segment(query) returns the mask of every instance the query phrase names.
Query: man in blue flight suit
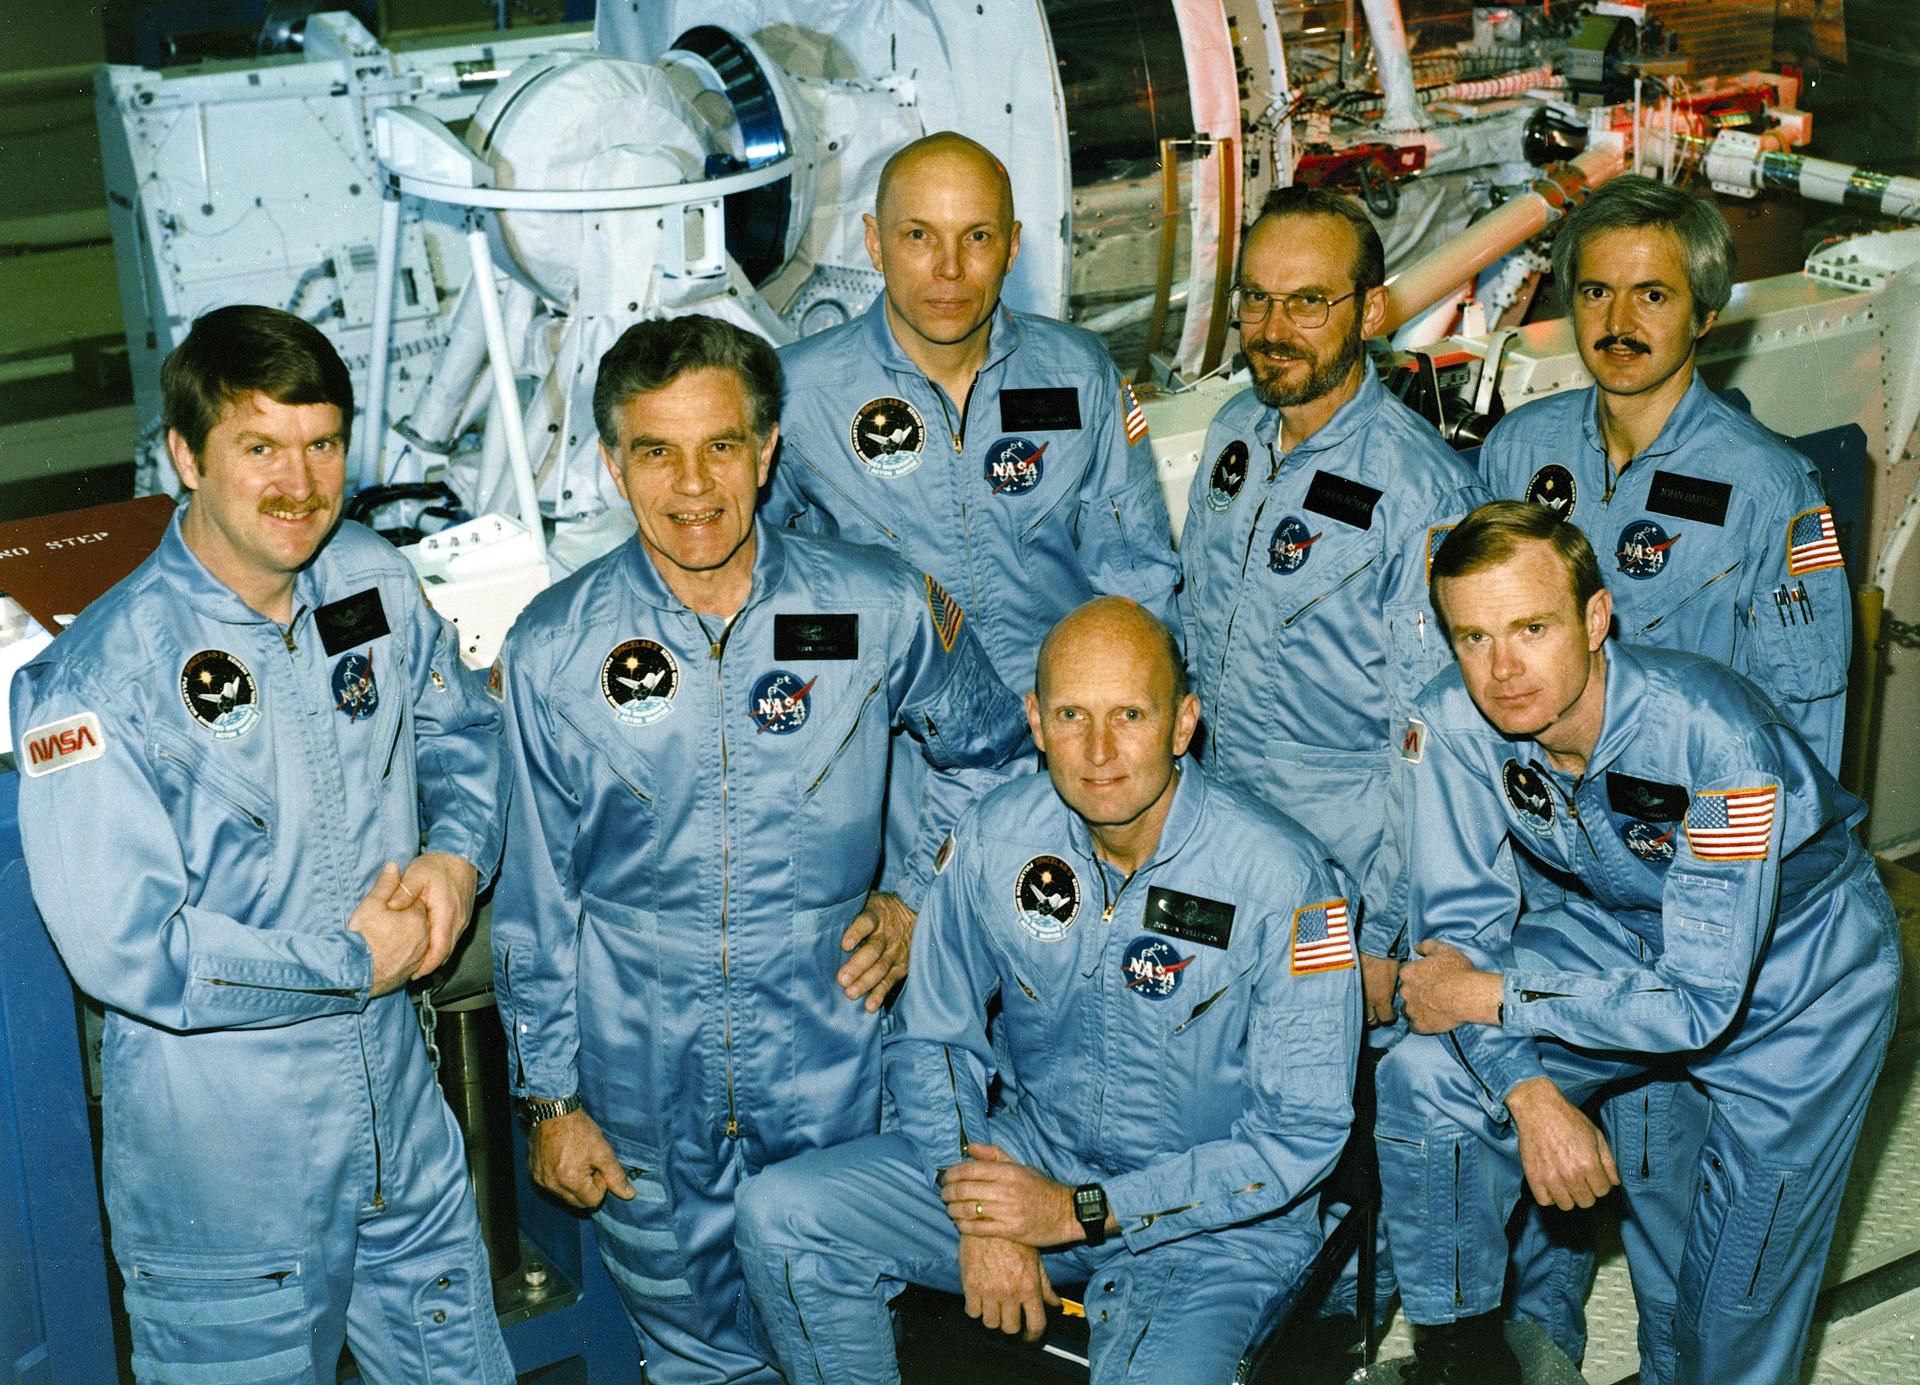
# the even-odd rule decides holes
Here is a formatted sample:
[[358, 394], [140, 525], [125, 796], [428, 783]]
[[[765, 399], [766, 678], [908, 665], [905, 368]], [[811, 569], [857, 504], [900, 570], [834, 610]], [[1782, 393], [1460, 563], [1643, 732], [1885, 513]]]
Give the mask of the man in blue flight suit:
[[[1710, 203], [1648, 178], [1622, 177], [1605, 184], [1569, 217], [1553, 243], [1555, 278], [1566, 298], [1578, 352], [1596, 383], [1521, 407], [1495, 427], [1481, 455], [1489, 486], [1497, 496], [1541, 502], [1600, 538], [1621, 640], [1706, 654], [1740, 671], [1766, 691], [1834, 774], [1840, 759], [1852, 623], [1849, 589], [1833, 524], [1812, 462], [1707, 388], [1695, 369], [1695, 348], [1730, 298], [1735, 252], [1725, 221]], [[1708, 1111], [1699, 1092], [1655, 1079], [1608, 1099], [1602, 1118], [1623, 1159], [1627, 1191], [1640, 1205], [1628, 1240], [1651, 1231], [1656, 1240], [1635, 1261], [1645, 1355], [1662, 1359], [1680, 1242]], [[1585, 1342], [1581, 1301], [1592, 1276], [1583, 1215], [1529, 1222], [1519, 1245], [1516, 1308], [1539, 1320], [1576, 1361]], [[1530, 878], [1529, 907], [1552, 907], [1556, 893], [1549, 881]]]
[[430, 612], [408, 563], [364, 528], [338, 523], [353, 400], [347, 368], [312, 325], [274, 309], [236, 305], [202, 316], [161, 369], [167, 445], [188, 497], [153, 556], [92, 605], [13, 685], [23, 835], [35, 901], [78, 986], [105, 1004], [103, 1185], [139, 1381], [185, 1385], [244, 1380], [332, 1385], [344, 1340], [370, 1382], [512, 1385], [458, 1129], [435, 1081], [404, 985], [445, 960], [499, 856], [503, 781], [498, 712], [460, 666], [453, 628]]
[[[1126, 594], [1172, 625], [1179, 574], [1143, 415], [1098, 338], [1082, 329], [1004, 307], [999, 297], [1021, 237], [1005, 168], [986, 148], [946, 131], [898, 150], [881, 171], [874, 214], [864, 217], [868, 252], [885, 279], [885, 293], [862, 318], [798, 342], [781, 352], [788, 389], [782, 416], [782, 445], [765, 511], [768, 521], [891, 548], [947, 586], [966, 607], [997, 673], [1016, 692], [1030, 687], [1038, 642], [1056, 620], [1093, 594]], [[887, 872], [892, 877], [907, 849], [899, 834], [919, 822], [920, 762], [909, 746], [895, 745]]]
[[[1509, 1218], [1524, 1182], [1540, 1205], [1589, 1206], [1619, 1181], [1618, 1160], [1579, 1103], [1655, 1069], [1699, 1082], [1713, 1109], [1680, 1249], [1668, 1361], [1643, 1362], [1643, 1375], [1688, 1385], [1772, 1385], [1798, 1379], [1798, 1365], [1848, 1169], [1894, 1020], [1899, 963], [1892, 909], [1867, 854], [1851, 834], [1865, 807], [1835, 783], [1805, 740], [1752, 684], [1704, 656], [1607, 642], [1613, 607], [1586, 536], [1537, 506], [1508, 500], [1483, 506], [1456, 528], [1434, 559], [1434, 599], [1459, 663], [1421, 694], [1409, 810], [1412, 848], [1423, 863], [1411, 890], [1419, 957], [1401, 971], [1400, 988], [1413, 1034], [1379, 1068], [1379, 1154], [1385, 1205], [1422, 1382], [1517, 1380], [1498, 1333]], [[1559, 905], [1517, 935], [1522, 860], [1564, 883]]]
[[[1023, 745], [1018, 704], [994, 676], [956, 602], [936, 583], [884, 552], [757, 523], [754, 504], [778, 442], [779, 362], [764, 340], [717, 320], [694, 316], [635, 324], [601, 361], [594, 402], [606, 464], [638, 520], [637, 538], [538, 597], [518, 620], [502, 652], [516, 790], [494, 927], [496, 989], [511, 1048], [511, 1084], [533, 1120], [529, 1159], [535, 1180], [574, 1205], [595, 1210], [603, 1256], [626, 1304], [656, 1385], [777, 1379], [756, 1339], [733, 1251], [733, 1190], [747, 1174], [782, 1157], [879, 1129], [881, 1004], [906, 968], [909, 936], [935, 851], [962, 807]], [[924, 831], [893, 897], [869, 894], [878, 869], [887, 744], [901, 726], [933, 767]]]
[[1321, 190], [1293, 186], [1270, 193], [1247, 239], [1232, 301], [1253, 386], [1224, 405], [1208, 431], [1182, 537], [1188, 648], [1206, 718], [1202, 754], [1212, 776], [1311, 824], [1359, 885], [1361, 959], [1369, 1025], [1393, 1024], [1396, 957], [1404, 956], [1405, 870], [1401, 823], [1401, 736], [1411, 696], [1446, 663], [1447, 649], [1427, 610], [1427, 567], [1433, 544], [1486, 494], [1474, 476], [1428, 425], [1385, 391], [1365, 355], [1364, 340], [1378, 333], [1385, 318], [1384, 253], [1376, 229], [1349, 199]]
[[[897, 1381], [887, 1301], [902, 1279], [965, 1293], [968, 1312], [1006, 1333], [1039, 1334], [1055, 1281], [1086, 1280], [1094, 1381], [1226, 1381], [1245, 1347], [1282, 1312], [1321, 1239], [1314, 1190], [1334, 1166], [1348, 1135], [1360, 1019], [1347, 885], [1318, 842], [1293, 820], [1221, 786], [1181, 757], [1199, 720], [1173, 636], [1150, 614], [1123, 598], [1099, 598], [1070, 615], [1047, 637], [1026, 710], [1049, 775], [1025, 777], [979, 802], [944, 847], [884, 1064], [902, 1129], [800, 1157], [758, 1175], [740, 1191], [740, 1247], [751, 1291], [792, 1385]], [[1000, 1051], [1016, 1066], [1020, 1101], [988, 1114], [987, 1091]], [[996, 994], [1004, 1004], [1005, 1045], [988, 1042], [986, 1009]]]

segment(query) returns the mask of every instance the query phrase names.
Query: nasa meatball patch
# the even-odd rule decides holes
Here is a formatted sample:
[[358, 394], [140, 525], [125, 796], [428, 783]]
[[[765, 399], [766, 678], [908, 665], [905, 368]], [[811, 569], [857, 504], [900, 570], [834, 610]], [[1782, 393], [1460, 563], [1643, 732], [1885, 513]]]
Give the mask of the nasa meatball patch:
[[634, 638], [617, 645], [604, 660], [599, 679], [600, 691], [622, 725], [643, 726], [659, 721], [671, 712], [681, 676], [672, 652], [653, 640]]
[[749, 711], [756, 724], [756, 732], [786, 735], [799, 731], [810, 715], [809, 697], [817, 679], [801, 679], [797, 673], [775, 668], [758, 678], [750, 693]]
[[1677, 532], [1670, 535], [1659, 523], [1650, 519], [1637, 519], [1624, 526], [1617, 541], [1616, 555], [1618, 570], [1631, 578], [1642, 580], [1657, 576], [1666, 567], [1671, 549], [1682, 535]]
[[1020, 923], [1032, 937], [1041, 942], [1055, 942], [1066, 936], [1076, 917], [1081, 901], [1081, 891], [1077, 877], [1070, 865], [1055, 855], [1041, 855], [1030, 859], [1018, 872], [1015, 883], [1015, 905]]
[[346, 654], [337, 661], [332, 671], [330, 685], [336, 709], [351, 723], [372, 717], [379, 707], [379, 694], [370, 649], [364, 653], [358, 652]]
[[850, 429], [850, 442], [857, 458], [869, 473], [882, 478], [893, 478], [909, 474], [920, 466], [927, 438], [924, 419], [909, 402], [893, 397], [877, 397], [862, 405], [853, 418]]
[[1321, 534], [1311, 531], [1301, 518], [1289, 515], [1281, 519], [1274, 531], [1268, 550], [1268, 566], [1270, 571], [1283, 575], [1290, 575], [1300, 570], [1310, 558], [1312, 545], [1320, 539]]
[[1174, 995], [1181, 985], [1183, 972], [1195, 960], [1193, 956], [1181, 956], [1169, 940], [1154, 936], [1144, 936], [1135, 939], [1126, 949], [1121, 964], [1125, 988], [1130, 992], [1154, 1001], [1162, 1001]]
[[210, 650], [197, 651], [184, 663], [179, 682], [181, 698], [190, 715], [217, 740], [235, 740], [249, 733], [260, 721], [257, 685], [249, 669], [237, 657], [223, 650]]
[[1037, 444], [1024, 436], [1011, 436], [998, 439], [986, 450], [983, 477], [993, 496], [1020, 496], [1031, 492], [1039, 483], [1044, 473], [1044, 455], [1049, 444]]
[[71, 768], [104, 755], [104, 736], [97, 715], [91, 712], [83, 712], [73, 716], [38, 726], [25, 732], [19, 740], [20, 764], [29, 778], [36, 778]]

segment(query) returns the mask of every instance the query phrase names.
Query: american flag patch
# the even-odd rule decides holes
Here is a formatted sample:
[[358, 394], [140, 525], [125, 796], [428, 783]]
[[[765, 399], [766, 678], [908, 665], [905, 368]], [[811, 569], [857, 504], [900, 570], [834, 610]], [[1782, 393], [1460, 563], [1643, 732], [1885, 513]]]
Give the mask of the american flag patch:
[[1431, 583], [1431, 570], [1434, 559], [1443, 544], [1454, 528], [1453, 524], [1430, 526], [1427, 537], [1427, 554], [1426, 571], [1429, 584]]
[[1348, 969], [1354, 966], [1353, 943], [1349, 924], [1347, 900], [1335, 899], [1314, 905], [1297, 908], [1294, 913], [1294, 931], [1291, 959], [1291, 972], [1296, 975], [1329, 970]]
[[1759, 788], [1695, 793], [1684, 822], [1688, 844], [1694, 858], [1702, 860], [1760, 860], [1768, 855], [1777, 797], [1777, 786]]
[[1838, 544], [1836, 532], [1829, 507], [1823, 506], [1799, 514], [1791, 521], [1788, 539], [1788, 573], [1793, 576], [1844, 565], [1844, 559]]
[[964, 617], [963, 608], [928, 574], [925, 579], [928, 606], [935, 630], [945, 651], [951, 653]]
[[1136, 396], [1129, 383], [1122, 380], [1121, 386], [1125, 436], [1129, 445], [1135, 444], [1147, 436], [1149, 431], [1147, 421]]

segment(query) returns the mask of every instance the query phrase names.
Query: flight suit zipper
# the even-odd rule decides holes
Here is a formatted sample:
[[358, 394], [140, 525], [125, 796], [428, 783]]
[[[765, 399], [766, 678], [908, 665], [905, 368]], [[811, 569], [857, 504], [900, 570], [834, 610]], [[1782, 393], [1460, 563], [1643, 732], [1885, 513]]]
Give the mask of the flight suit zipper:
[[796, 451], [794, 455], [854, 510], [896, 544], [900, 541], [898, 535], [836, 482], [830, 475], [815, 465], [802, 453]]
[[[1252, 548], [1260, 529], [1260, 525], [1269, 496], [1264, 495], [1251, 520], [1237, 579], [1244, 601], [1244, 585]], [[1221, 651], [1218, 673], [1218, 682], [1224, 685], [1232, 634], [1242, 601], [1237, 600], [1232, 609], [1221, 639]], [[1268, 479], [1269, 486], [1277, 473], [1278, 466], [1277, 461]]]
[[721, 778], [720, 783], [722, 896], [719, 913], [720, 927], [720, 957], [723, 993], [723, 1023], [724, 1073], [727, 1113], [725, 1136], [729, 1139], [739, 1138], [734, 1079], [731, 1019], [730, 952], [728, 907], [730, 900], [730, 838], [726, 696], [723, 680], [723, 655], [727, 643], [743, 612], [730, 621], [717, 640], [709, 638], [710, 656], [714, 667], [719, 719]]
[[971, 1159], [970, 1142], [964, 1122], [964, 1115], [958, 1097], [958, 1088], [957, 1077], [954, 1071], [951, 1049], [944, 1050], [949, 1078], [951, 1097], [955, 1111], [960, 1141], [960, 1154], [962, 1159]]
[[374, 1093], [374, 1083], [370, 1059], [367, 1053], [364, 1026], [361, 1017], [356, 1017], [355, 1025], [367, 1088], [374, 1161], [374, 1191], [369, 1205], [374, 1212], [385, 1211], [386, 1204], [383, 1193], [383, 1159], [378, 1128], [378, 1103]]
[[1333, 586], [1312, 599], [1296, 611], [1282, 623], [1281, 628], [1285, 630], [1323, 601], [1336, 594], [1355, 579], [1370, 569], [1376, 559], [1370, 557], [1366, 562], [1342, 578]]
[[850, 727], [832, 753], [826, 765], [808, 786], [803, 795], [803, 799], [810, 799], [832, 771], [840, 757], [857, 732], [867, 706], [878, 692], [881, 685], [877, 680], [866, 693]]
[[1741, 561], [1737, 560], [1690, 593], [1674, 606], [1641, 627], [1641, 634], [1659, 628], [1662, 623], [1711, 587], [1715, 585], [1741, 567]]

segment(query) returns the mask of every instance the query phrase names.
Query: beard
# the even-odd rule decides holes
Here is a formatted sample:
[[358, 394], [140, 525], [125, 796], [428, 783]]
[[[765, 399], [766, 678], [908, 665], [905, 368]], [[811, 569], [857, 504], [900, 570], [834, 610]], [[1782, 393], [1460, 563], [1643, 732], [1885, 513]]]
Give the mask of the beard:
[[[1268, 408], [1287, 408], [1307, 404], [1326, 395], [1341, 383], [1361, 357], [1364, 346], [1356, 313], [1352, 327], [1331, 358], [1316, 364], [1310, 352], [1283, 344], [1244, 347], [1256, 397]], [[1263, 361], [1282, 361], [1291, 359], [1306, 360], [1313, 364], [1306, 378], [1297, 385], [1286, 385], [1277, 374], [1262, 376], [1260, 368]]]

